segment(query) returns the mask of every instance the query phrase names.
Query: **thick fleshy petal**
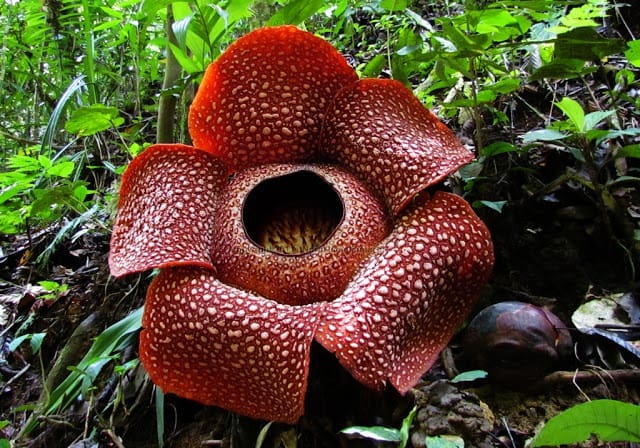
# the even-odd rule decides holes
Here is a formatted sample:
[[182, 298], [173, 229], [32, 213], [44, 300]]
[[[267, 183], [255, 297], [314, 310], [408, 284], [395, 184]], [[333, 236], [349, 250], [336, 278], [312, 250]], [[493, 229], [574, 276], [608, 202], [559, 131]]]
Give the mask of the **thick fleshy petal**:
[[[279, 302], [294, 305], [330, 300], [339, 296], [362, 263], [388, 234], [391, 229], [383, 203], [361, 182], [351, 173], [330, 165], [302, 165], [266, 165], [245, 170], [237, 174], [220, 199], [221, 207], [216, 213], [212, 254], [219, 278], [226, 283], [252, 291]], [[337, 194], [342, 205], [341, 217], [335, 229], [322, 245], [305, 253], [291, 254], [276, 253], [261, 247], [249, 238], [246, 229], [244, 211], [248, 192], [268, 180], [281, 179], [298, 174], [303, 174], [327, 185]], [[311, 187], [302, 180], [286, 187], [297, 191], [295, 202], [322, 200], [311, 195]], [[283, 212], [274, 206], [275, 199], [263, 198], [261, 207], [268, 213]]]
[[209, 405], [215, 405], [253, 418], [293, 423], [303, 414], [309, 366], [310, 347], [324, 303], [298, 307], [285, 306], [222, 284], [208, 271], [201, 268], [182, 267], [163, 270], [149, 288], [142, 322], [143, 328], [140, 337], [140, 358], [152, 381], [166, 393], [171, 393]]
[[215, 199], [227, 182], [227, 169], [218, 159], [207, 152], [183, 145], [162, 145], [151, 146], [133, 160], [123, 176], [117, 215], [112, 234], [109, 261], [111, 273], [116, 277], [153, 268], [187, 264], [212, 268], [210, 253]]
[[194, 145], [220, 154], [231, 167], [236, 170], [267, 163], [290, 163], [314, 160], [320, 128], [326, 108], [339, 89], [356, 81], [358, 76], [342, 56], [328, 43], [320, 38], [291, 26], [261, 28], [237, 40], [207, 70], [189, 112], [189, 129]]
[[393, 214], [397, 215], [417, 193], [435, 183], [471, 160], [474, 156], [465, 149], [452, 131], [441, 122], [399, 81], [378, 79], [365, 79], [340, 91], [326, 114], [321, 137], [321, 151], [332, 159], [348, 167], [371, 185], [374, 190], [383, 197]]
[[491, 271], [494, 259], [491, 238], [485, 226], [462, 198], [448, 193], [437, 192], [432, 199], [422, 196], [407, 209], [388, 238], [382, 242], [367, 264], [348, 286], [342, 297], [331, 303], [316, 333], [316, 339], [328, 350], [335, 353], [339, 361], [360, 382], [374, 389], [382, 389], [388, 381], [402, 393], [410, 389], [431, 366], [470, 310]]

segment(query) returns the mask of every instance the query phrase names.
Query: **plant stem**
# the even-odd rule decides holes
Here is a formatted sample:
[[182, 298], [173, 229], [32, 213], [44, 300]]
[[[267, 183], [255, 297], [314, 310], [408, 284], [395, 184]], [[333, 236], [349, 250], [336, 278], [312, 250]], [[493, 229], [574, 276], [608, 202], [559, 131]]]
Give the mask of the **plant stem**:
[[[177, 99], [175, 95], [166, 93], [161, 95], [159, 102], [158, 117], [156, 136], [157, 143], [170, 143], [174, 142], [174, 120], [177, 103]], [[166, 65], [162, 88], [163, 92], [173, 87], [181, 75], [181, 67], [174, 55], [169, 44], [178, 45], [172, 26], [174, 22], [173, 11], [172, 6], [168, 4], [167, 9], [166, 31], [167, 37], [166, 56]]]

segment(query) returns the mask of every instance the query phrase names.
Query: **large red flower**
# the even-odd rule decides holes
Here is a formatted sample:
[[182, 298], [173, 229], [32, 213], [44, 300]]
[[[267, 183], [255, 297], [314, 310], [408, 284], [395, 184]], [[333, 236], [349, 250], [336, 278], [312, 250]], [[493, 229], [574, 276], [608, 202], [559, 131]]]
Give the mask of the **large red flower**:
[[317, 340], [361, 383], [378, 390], [388, 382], [404, 394], [432, 364], [472, 306], [493, 265], [493, 246], [487, 229], [462, 198], [440, 191], [431, 196], [423, 190], [473, 158], [449, 130], [401, 84], [391, 80], [360, 79], [333, 47], [321, 39], [290, 26], [259, 29], [236, 41], [207, 71], [190, 111], [189, 126], [194, 145], [154, 145], [133, 160], [123, 177], [118, 215], [114, 226], [109, 263], [114, 276], [160, 267], [160, 271], [147, 292], [139, 355], [152, 380], [165, 391], [258, 418], [293, 423], [303, 414], [311, 342]]

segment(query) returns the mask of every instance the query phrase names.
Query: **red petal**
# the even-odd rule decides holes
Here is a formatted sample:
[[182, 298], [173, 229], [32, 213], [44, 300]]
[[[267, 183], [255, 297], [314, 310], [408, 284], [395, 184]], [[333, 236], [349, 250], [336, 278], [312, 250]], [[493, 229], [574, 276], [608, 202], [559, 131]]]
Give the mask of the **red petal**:
[[399, 81], [376, 79], [365, 79], [341, 91], [327, 112], [321, 137], [321, 150], [330, 157], [347, 166], [371, 184], [372, 188], [383, 197], [393, 214], [397, 214], [419, 192], [443, 178], [472, 159], [472, 154], [463, 147], [453, 132], [442, 123]]
[[235, 170], [266, 163], [289, 163], [314, 160], [323, 113], [339, 88], [356, 82], [357, 76], [344, 59], [330, 44], [320, 38], [291, 26], [282, 26], [259, 29], [237, 40], [207, 70], [189, 113], [189, 130], [195, 146], [220, 154]]
[[166, 393], [171, 393], [209, 405], [215, 405], [253, 418], [293, 423], [303, 414], [309, 364], [310, 345], [324, 303], [300, 307], [285, 306], [228, 286], [215, 279], [210, 272], [200, 268], [184, 268], [164, 269], [149, 287], [142, 323], [144, 328], [140, 336], [140, 358], [151, 379]]
[[198, 265], [212, 268], [210, 252], [212, 234], [214, 199], [227, 183], [227, 169], [221, 162], [209, 153], [188, 146], [176, 145], [153, 145], [132, 161], [123, 177], [117, 216], [112, 233], [109, 263], [112, 275], [116, 277], [153, 268], [184, 264]]
[[[250, 290], [281, 303], [296, 305], [334, 299], [340, 295], [361, 264], [390, 231], [384, 205], [353, 175], [334, 166], [322, 165], [267, 165], [253, 168], [237, 173], [219, 201], [226, 205], [217, 212], [212, 253], [219, 278], [225, 282], [244, 289]], [[291, 255], [270, 252], [258, 246], [247, 237], [243, 221], [243, 205], [249, 191], [263, 181], [304, 171], [314, 173], [334, 189], [344, 205], [343, 217], [337, 228], [323, 245], [309, 252]]]
[[326, 348], [335, 353], [341, 363], [362, 383], [374, 389], [382, 389], [388, 379], [402, 394], [410, 389], [431, 366], [472, 307], [493, 266], [493, 248], [488, 230], [464, 200], [452, 194], [439, 192], [430, 200], [422, 196], [417, 203], [411, 205], [400, 219], [391, 235], [378, 248], [370, 260], [350, 284], [341, 298], [331, 303], [316, 333], [316, 339]]

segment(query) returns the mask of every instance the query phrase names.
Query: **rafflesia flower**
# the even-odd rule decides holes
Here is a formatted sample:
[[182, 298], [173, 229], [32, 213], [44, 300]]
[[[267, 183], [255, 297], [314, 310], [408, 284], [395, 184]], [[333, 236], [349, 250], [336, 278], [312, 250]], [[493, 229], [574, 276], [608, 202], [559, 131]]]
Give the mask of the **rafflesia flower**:
[[114, 277], [160, 267], [148, 290], [140, 338], [140, 358], [154, 383], [167, 392], [256, 418], [293, 423], [303, 414], [311, 345], [314, 339], [332, 353], [359, 382], [373, 389], [382, 390], [389, 381], [401, 394], [409, 390], [432, 364], [472, 306], [493, 265], [492, 243], [487, 229], [464, 200], [450, 193], [423, 191], [472, 158], [447, 127], [441, 123], [399, 81], [361, 79], [329, 43], [291, 26], [259, 29], [238, 40], [208, 68], [189, 112], [189, 128], [194, 147], [176, 144], [153, 145], [132, 161], [122, 180], [118, 215], [114, 226], [109, 263]]

